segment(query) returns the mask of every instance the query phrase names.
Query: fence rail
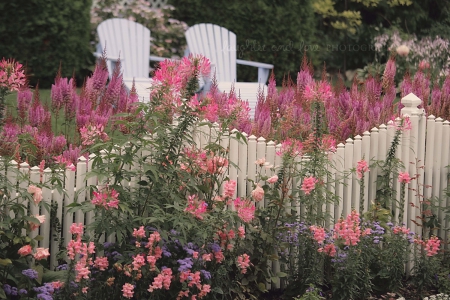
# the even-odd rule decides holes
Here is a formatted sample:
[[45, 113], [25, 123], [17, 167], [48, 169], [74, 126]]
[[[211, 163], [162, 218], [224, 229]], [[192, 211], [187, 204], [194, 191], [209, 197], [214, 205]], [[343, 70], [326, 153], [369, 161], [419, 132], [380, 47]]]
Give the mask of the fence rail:
[[[401, 100], [403, 105], [402, 114], [410, 116], [412, 129], [402, 134], [401, 141], [396, 153], [397, 157], [404, 163], [404, 171], [417, 178], [405, 187], [405, 202], [403, 222], [414, 232], [419, 232], [419, 228], [415, 222], [420, 214], [421, 201], [435, 197], [441, 200], [441, 205], [448, 206], [450, 202], [443, 191], [447, 186], [447, 166], [450, 162], [450, 122], [431, 116], [426, 117], [423, 109], [417, 108], [422, 101], [414, 95], [410, 94]], [[362, 158], [372, 161], [385, 160], [395, 132], [392, 120], [388, 125], [381, 125], [351, 139], [347, 139], [345, 143], [337, 145], [336, 152], [330, 153], [329, 157], [335, 165], [335, 169], [330, 169], [333, 178], [327, 184], [329, 191], [335, 192], [341, 199], [337, 205], [328, 204], [320, 208], [329, 213], [333, 219], [348, 215], [352, 208], [359, 210], [360, 192], [359, 180], [354, 172], [350, 172]], [[65, 193], [47, 187], [43, 189], [43, 202], [58, 204], [56, 215], [61, 222], [61, 234], [66, 244], [70, 237], [69, 228], [72, 222], [90, 224], [93, 220], [93, 213], [68, 213], [67, 205], [74, 202], [80, 203], [90, 199], [90, 194], [86, 192], [86, 187], [98, 184], [98, 178], [92, 176], [86, 179], [87, 172], [92, 169], [94, 154], [87, 158], [80, 157], [75, 169], [58, 170], [57, 174], [64, 182]], [[261, 137], [243, 135], [247, 138], [247, 143], [235, 139], [236, 131], [231, 131], [230, 135], [225, 135], [219, 143], [229, 149], [228, 156], [231, 163], [226, 176], [237, 182], [236, 196], [244, 197], [250, 194], [252, 187], [248, 179], [255, 180], [257, 175], [256, 160], [262, 158], [276, 166], [281, 164], [281, 158], [275, 154], [282, 147]], [[26, 162], [17, 167], [17, 162], [11, 161], [11, 168], [18, 168], [20, 172], [7, 172], [7, 178], [25, 188], [30, 184], [48, 181], [54, 175], [49, 168], [40, 173], [39, 167], [30, 167]], [[375, 198], [377, 177], [381, 174], [379, 168], [374, 166], [364, 179], [364, 208], [367, 209]], [[51, 229], [50, 222], [45, 222], [39, 229], [39, 233], [43, 238], [39, 243], [39, 247], [58, 249], [58, 243], [51, 237], [58, 233]], [[196, 129], [195, 142], [200, 147], [205, 146], [211, 138], [217, 136], [218, 126], [205, 126]], [[448, 233], [441, 228], [448, 228], [449, 222], [445, 221], [443, 212], [437, 210], [436, 214], [442, 226], [436, 233], [444, 239], [448, 239]], [[40, 212], [36, 206], [30, 205], [30, 214], [44, 214], [50, 221], [50, 213], [44, 210]], [[56, 251], [51, 251], [51, 267], [56, 266]], [[290, 208], [297, 210], [299, 217], [305, 208], [295, 204]], [[394, 185], [396, 190], [400, 191], [401, 185], [396, 181]], [[398, 218], [398, 209], [393, 205], [392, 209]], [[33, 238], [38, 234], [37, 230], [30, 234]], [[24, 180], [17, 174], [26, 176], [29, 180]], [[274, 269], [279, 271], [279, 266], [274, 262]], [[266, 170], [268, 176], [273, 175], [271, 170]], [[114, 237], [109, 236], [106, 240], [113, 241]], [[399, 199], [401, 193], [397, 192], [395, 196]], [[331, 225], [333, 220], [328, 220], [327, 225]], [[342, 177], [343, 172], [349, 175]], [[134, 184], [134, 181], [123, 184]]]

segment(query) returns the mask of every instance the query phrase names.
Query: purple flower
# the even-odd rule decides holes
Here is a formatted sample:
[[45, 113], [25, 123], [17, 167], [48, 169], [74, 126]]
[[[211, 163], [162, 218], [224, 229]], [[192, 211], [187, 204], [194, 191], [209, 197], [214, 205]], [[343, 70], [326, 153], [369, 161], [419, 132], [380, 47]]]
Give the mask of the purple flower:
[[205, 270], [200, 270], [200, 271], [203, 275], [205, 278], [206, 279], [211, 279], [211, 275], [210, 272], [209, 272]]
[[180, 267], [177, 269], [181, 272], [186, 271], [192, 268], [193, 264], [192, 258], [188, 257], [187, 258], [178, 260], [177, 262], [180, 264]]
[[37, 279], [38, 277], [38, 272], [36, 270], [30, 269], [25, 269], [27, 270], [23, 270], [22, 273], [24, 275], [31, 279]]

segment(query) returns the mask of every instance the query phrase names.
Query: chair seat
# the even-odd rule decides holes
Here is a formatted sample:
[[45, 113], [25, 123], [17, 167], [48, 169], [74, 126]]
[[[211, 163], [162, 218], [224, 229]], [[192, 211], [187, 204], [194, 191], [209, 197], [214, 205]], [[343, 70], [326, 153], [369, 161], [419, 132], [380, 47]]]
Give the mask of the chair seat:
[[[142, 78], [134, 78], [136, 92], [139, 98], [140, 103], [141, 102], [148, 103], [150, 100], [150, 90], [152, 83], [152, 79], [150, 78], [146, 78], [140, 77]], [[133, 82], [133, 78], [123, 78], [123, 81], [129, 92], [131, 90]]]

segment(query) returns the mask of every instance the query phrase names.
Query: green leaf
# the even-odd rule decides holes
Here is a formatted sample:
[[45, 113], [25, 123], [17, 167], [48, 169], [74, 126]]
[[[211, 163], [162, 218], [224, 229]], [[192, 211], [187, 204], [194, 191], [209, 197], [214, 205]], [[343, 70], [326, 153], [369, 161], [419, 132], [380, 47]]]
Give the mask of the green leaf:
[[9, 259], [8, 258], [4, 259], [0, 259], [0, 265], [1, 265], [5, 266], [10, 264], [13, 262]]
[[219, 287], [216, 287], [212, 289], [213, 292], [219, 294], [223, 294], [223, 290]]
[[287, 273], [283, 272], [277, 272], [276, 275], [277, 277], [282, 278], [287, 276]]
[[266, 292], [267, 291], [265, 283], [258, 283], [258, 289], [263, 292]]
[[2, 289], [4, 288], [0, 289], [0, 299], [7, 299], [6, 296], [4, 289]]
[[45, 282], [49, 282], [61, 280], [60, 281], [66, 280], [64, 279], [67, 278], [67, 277], [69, 270], [63, 270], [59, 271], [46, 271], [42, 276], [42, 280]]
[[43, 240], [43, 236], [39, 235], [37, 235], [34, 239], [37, 241], [42, 241]]
[[33, 267], [34, 270], [38, 272], [38, 278], [35, 280], [40, 284], [42, 284], [42, 280], [44, 269], [42, 265], [37, 265]]

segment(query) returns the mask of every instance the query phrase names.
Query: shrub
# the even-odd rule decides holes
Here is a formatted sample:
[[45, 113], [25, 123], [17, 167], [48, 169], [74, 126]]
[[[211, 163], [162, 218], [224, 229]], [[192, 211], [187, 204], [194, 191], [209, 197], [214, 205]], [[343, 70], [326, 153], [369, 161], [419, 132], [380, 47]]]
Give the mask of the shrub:
[[[314, 34], [314, 15], [309, 0], [295, 1], [276, 1], [262, 0], [245, 2], [234, 0], [225, 2], [221, 1], [193, 0], [172, 0], [169, 2], [177, 8], [174, 14], [177, 19], [184, 21], [190, 26], [200, 23], [212, 23], [226, 28], [237, 34], [238, 58], [274, 64], [274, 70], [279, 81], [286, 75], [297, 70], [306, 46], [312, 46]], [[238, 81], [257, 81], [255, 68], [238, 66]], [[309, 54], [314, 55], [312, 50]]]
[[[91, 5], [91, 0], [54, 0], [50, 1], [44, 0], [35, 0], [31, 1], [20, 0], [16, 1], [1, 1], [0, 6], [0, 52], [2, 56], [15, 58], [26, 66], [29, 80], [31, 85], [35, 85], [39, 81], [41, 87], [49, 88], [61, 63], [63, 77], [69, 77], [74, 73], [82, 78], [86, 75], [93, 63], [93, 59], [89, 43], [89, 9]], [[83, 80], [79, 80], [80, 85]]]

